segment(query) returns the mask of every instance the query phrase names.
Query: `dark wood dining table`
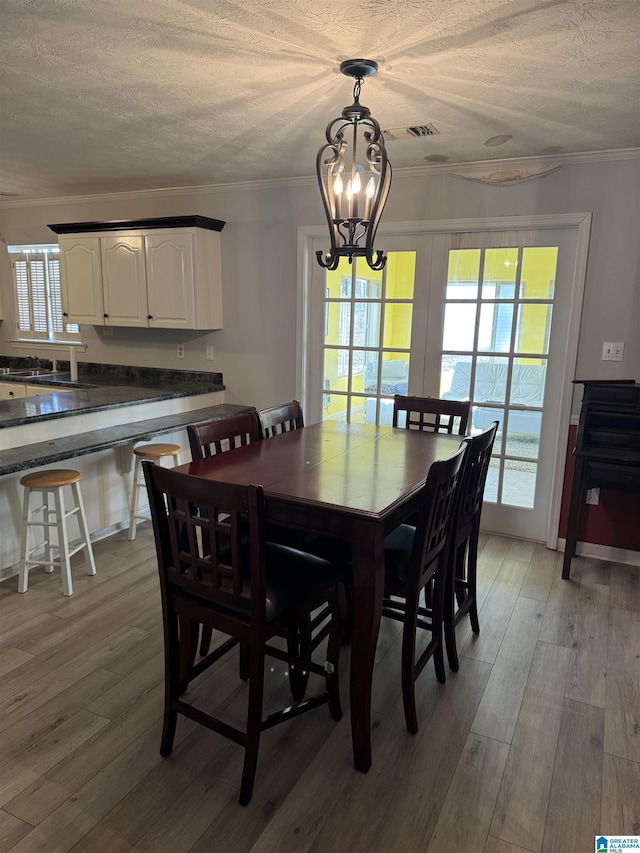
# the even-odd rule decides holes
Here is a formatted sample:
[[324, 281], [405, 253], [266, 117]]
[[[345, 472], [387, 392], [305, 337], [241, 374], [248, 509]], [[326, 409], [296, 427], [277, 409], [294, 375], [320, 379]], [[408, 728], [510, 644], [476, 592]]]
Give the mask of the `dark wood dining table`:
[[353, 580], [353, 630], [352, 634], [350, 700], [354, 762], [355, 768], [365, 773], [371, 765], [371, 692], [374, 658], [381, 617], [384, 585], [384, 536], [415, 512], [420, 489], [433, 462], [450, 457], [459, 447], [461, 437], [379, 426], [331, 421], [326, 421], [181, 466], [176, 470], [209, 480], [263, 486], [269, 522], [351, 541]]

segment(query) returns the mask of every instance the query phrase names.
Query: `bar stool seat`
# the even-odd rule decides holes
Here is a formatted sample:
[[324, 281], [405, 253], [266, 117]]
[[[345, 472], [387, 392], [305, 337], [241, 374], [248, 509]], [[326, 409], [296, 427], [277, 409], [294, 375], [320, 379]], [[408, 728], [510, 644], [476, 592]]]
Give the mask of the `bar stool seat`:
[[128, 540], [133, 541], [136, 537], [136, 520], [150, 520], [150, 514], [139, 514], [138, 507], [140, 489], [145, 486], [142, 462], [146, 460], [161, 462], [162, 458], [172, 457], [175, 465], [180, 465], [180, 459], [181, 445], [169, 443], [152, 443], [137, 446], [133, 450], [135, 460], [131, 501]]
[[[72, 469], [49, 469], [30, 473], [22, 477], [20, 481], [24, 491], [18, 592], [23, 593], [27, 591], [29, 570], [37, 566], [44, 566], [46, 572], [53, 572], [56, 567], [60, 566], [64, 596], [73, 595], [70, 558], [79, 551], [84, 550], [88, 573], [95, 576], [96, 570], [80, 487], [81, 473]], [[70, 547], [67, 519], [77, 514], [80, 540]], [[29, 528], [43, 528], [44, 539], [33, 547], [29, 546]], [[67, 510], [63, 490], [66, 485], [70, 487], [73, 499], [73, 506]], [[42, 494], [42, 505], [31, 507], [31, 497], [33, 493]], [[54, 529], [57, 534], [57, 543], [52, 543], [51, 536]], [[43, 555], [36, 557], [31, 556], [41, 548]]]

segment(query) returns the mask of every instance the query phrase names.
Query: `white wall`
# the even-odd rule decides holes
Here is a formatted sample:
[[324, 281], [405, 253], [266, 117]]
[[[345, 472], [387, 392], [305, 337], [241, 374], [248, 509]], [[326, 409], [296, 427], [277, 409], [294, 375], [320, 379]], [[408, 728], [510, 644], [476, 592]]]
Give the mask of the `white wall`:
[[[221, 371], [228, 390], [226, 400], [263, 407], [296, 395], [296, 227], [321, 225], [324, 219], [316, 181], [299, 179], [288, 182], [186, 191], [0, 204], [0, 238], [7, 244], [56, 241], [56, 237], [46, 226], [51, 223], [201, 214], [226, 221], [222, 236], [225, 329], [213, 332], [187, 332], [139, 329], [114, 329], [111, 338], [95, 327], [83, 327], [87, 361]], [[640, 378], [640, 342], [637, 337], [640, 312], [640, 152], [633, 158], [587, 163], [577, 158], [546, 177], [506, 188], [458, 179], [439, 168], [430, 173], [395, 174], [384, 222], [559, 213], [592, 212], [593, 220], [577, 372], [577, 378]], [[8, 344], [13, 332], [8, 264], [4, 258], [0, 267], [0, 294], [5, 320], [0, 326], [0, 355], [20, 354]], [[600, 361], [603, 340], [626, 342], [625, 359], [622, 364]], [[205, 362], [205, 345], [214, 346], [215, 362]], [[185, 360], [176, 360], [176, 343], [185, 343]]]

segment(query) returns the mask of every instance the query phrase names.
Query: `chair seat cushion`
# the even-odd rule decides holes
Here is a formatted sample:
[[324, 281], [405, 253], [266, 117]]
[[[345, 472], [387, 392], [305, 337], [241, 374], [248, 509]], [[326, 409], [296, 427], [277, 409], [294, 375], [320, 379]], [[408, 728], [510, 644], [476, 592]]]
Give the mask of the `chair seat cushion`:
[[[327, 597], [323, 591], [328, 591], [338, 582], [344, 579], [345, 568], [313, 554], [301, 551], [278, 543], [266, 542], [267, 571], [266, 612], [267, 623], [307, 601], [321, 600]], [[248, 590], [249, 582], [247, 577], [246, 585]]]
[[385, 539], [385, 578], [387, 582], [406, 584], [408, 577], [410, 560], [416, 528], [407, 524], [402, 524], [388, 535]]
[[[334, 564], [328, 560], [278, 543], [266, 542], [266, 607], [265, 616], [267, 624], [308, 603], [313, 607], [324, 601], [337, 582], [344, 580], [347, 567]], [[236, 614], [248, 615], [248, 610], [235, 604], [230, 600], [228, 604], [215, 595], [215, 606]], [[247, 568], [243, 581], [243, 591], [249, 598], [250, 590], [248, 543], [243, 541], [242, 548], [247, 550], [243, 563]], [[190, 590], [185, 594], [190, 598], [205, 598]], [[222, 563], [229, 560], [222, 551], [221, 556]]]
[[[385, 537], [384, 545], [385, 559], [385, 578], [397, 583], [406, 583], [409, 564], [415, 531], [415, 527], [407, 524], [402, 524]], [[351, 564], [351, 546], [348, 542], [327, 537], [318, 537], [306, 546], [310, 552], [330, 561], [334, 564], [346, 566]]]

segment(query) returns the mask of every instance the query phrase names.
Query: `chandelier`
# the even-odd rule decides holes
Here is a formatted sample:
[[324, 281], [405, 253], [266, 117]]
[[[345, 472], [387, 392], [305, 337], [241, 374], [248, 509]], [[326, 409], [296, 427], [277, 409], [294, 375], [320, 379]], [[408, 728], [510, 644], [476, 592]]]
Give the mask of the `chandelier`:
[[382, 251], [374, 249], [375, 236], [391, 185], [391, 169], [379, 123], [371, 116], [370, 110], [359, 102], [363, 78], [377, 73], [378, 65], [374, 60], [352, 59], [341, 63], [340, 72], [354, 79], [353, 104], [344, 108], [341, 115], [330, 122], [326, 129], [326, 142], [317, 153], [316, 170], [330, 233], [331, 248], [328, 253], [317, 251], [317, 258], [320, 265], [330, 270], [336, 270], [341, 257], [347, 257], [351, 264], [354, 257], [364, 257], [371, 269], [380, 270], [385, 266], [386, 258]]

